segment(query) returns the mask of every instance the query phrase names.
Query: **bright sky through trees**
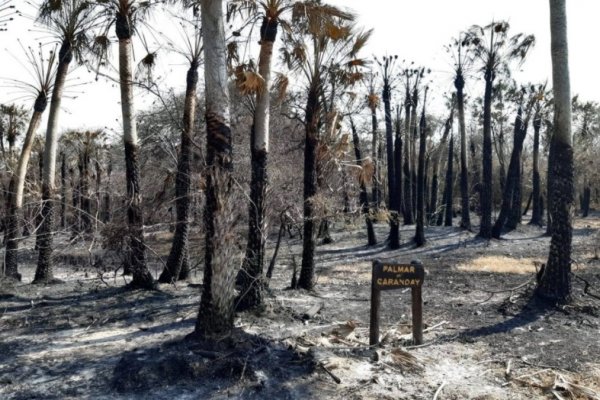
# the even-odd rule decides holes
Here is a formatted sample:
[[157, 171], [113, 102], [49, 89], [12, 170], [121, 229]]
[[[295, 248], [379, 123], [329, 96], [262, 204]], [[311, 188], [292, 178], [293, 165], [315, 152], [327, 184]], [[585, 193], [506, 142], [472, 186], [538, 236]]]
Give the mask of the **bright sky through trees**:
[[[358, 16], [358, 24], [367, 28], [375, 29], [365, 54], [381, 55], [396, 54], [402, 58], [433, 69], [431, 78], [435, 85], [432, 91], [433, 111], [437, 111], [436, 102], [441, 107], [442, 92], [453, 90], [451, 78], [451, 61], [443, 47], [458, 33], [474, 24], [484, 25], [494, 20], [508, 20], [513, 34], [519, 32], [536, 35], [537, 43], [517, 77], [519, 81], [541, 82], [551, 77], [549, 20], [547, 0], [504, 0], [500, 1], [482, 0], [420, 0], [416, 2], [400, 0], [329, 0], [332, 4], [353, 9]], [[570, 57], [573, 93], [587, 100], [597, 100], [600, 92], [600, 57], [594, 48], [593, 29], [600, 14], [600, 0], [573, 0], [568, 2]], [[61, 118], [61, 125], [64, 129], [85, 126], [119, 128], [119, 94], [117, 84], [100, 77], [96, 83], [95, 75], [80, 68], [73, 75], [70, 92], [77, 99], [65, 99], [63, 106], [66, 112]], [[0, 32], [0, 78], [31, 79], [24, 74], [24, 67], [14, 59], [24, 60], [17, 38], [26, 46], [37, 46], [37, 42], [47, 43], [51, 38], [33, 27], [30, 19], [16, 18], [9, 27], [9, 32]], [[172, 87], [183, 92], [186, 64], [181, 56], [168, 52], [164, 48], [159, 51], [158, 76], [167, 76], [162, 82], [162, 90]], [[472, 79], [467, 80], [466, 93], [471, 94], [479, 93], [483, 86], [480, 74], [472, 74]], [[14, 89], [3, 87], [0, 91], [0, 103], [9, 102], [22, 97], [23, 93]], [[169, 27], [169, 19], [164, 16], [156, 16], [152, 26]], [[147, 94], [137, 105], [138, 110], [148, 107], [155, 97]], [[138, 61], [145, 53], [138, 43], [136, 54]], [[27, 12], [33, 14], [31, 7]]]

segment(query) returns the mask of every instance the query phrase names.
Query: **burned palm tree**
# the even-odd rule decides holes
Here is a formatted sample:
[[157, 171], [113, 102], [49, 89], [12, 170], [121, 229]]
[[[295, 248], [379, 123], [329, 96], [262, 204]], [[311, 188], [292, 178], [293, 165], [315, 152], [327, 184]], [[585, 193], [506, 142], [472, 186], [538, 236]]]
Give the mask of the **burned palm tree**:
[[29, 47], [26, 51], [27, 59], [35, 79], [35, 83], [19, 82], [13, 83], [20, 86], [30, 94], [34, 96], [33, 114], [31, 116], [18, 161], [16, 170], [10, 180], [7, 212], [6, 231], [6, 250], [4, 275], [18, 279], [22, 276], [18, 273], [18, 238], [20, 230], [20, 222], [22, 218], [23, 197], [27, 168], [34, 142], [35, 133], [41, 122], [42, 116], [47, 106], [48, 98], [51, 93], [56, 71], [56, 51], [51, 51], [45, 60], [41, 48], [36, 52]]
[[572, 234], [571, 208], [574, 198], [573, 154], [571, 128], [571, 115], [572, 107], [571, 100], [567, 30], [567, 21], [565, 0], [549, 0], [550, 12], [551, 48], [553, 72], [552, 76], [554, 100], [554, 132], [552, 138], [551, 150], [549, 165], [549, 172], [553, 177], [549, 193], [552, 197], [551, 205], [552, 223], [552, 235], [548, 260], [544, 268], [540, 273], [536, 293], [540, 296], [553, 302], [568, 302], [571, 297], [571, 264]]
[[[127, 215], [131, 253], [130, 261], [133, 278], [130, 284], [130, 288], [142, 288], [151, 289], [155, 287], [155, 282], [146, 265], [146, 249], [144, 241], [142, 203], [142, 195], [140, 189], [140, 175], [138, 157], [138, 137], [136, 115], [134, 104], [133, 48], [133, 38], [144, 17], [151, 11], [153, 7], [163, 2], [157, 0], [151, 1], [133, 0], [104, 0], [97, 3], [101, 10], [100, 14], [104, 19], [104, 26], [101, 32], [94, 40], [93, 46], [102, 63], [106, 61], [106, 56], [110, 42], [109, 35], [110, 29], [114, 26], [119, 45], [119, 83], [121, 98], [121, 105], [125, 154], [127, 197]], [[143, 65], [148, 71], [154, 60], [156, 55], [152, 53], [143, 59]]]
[[60, 47], [57, 57], [58, 64], [54, 82], [46, 133], [43, 167], [41, 225], [38, 231], [39, 254], [34, 283], [50, 283], [54, 281], [52, 261], [56, 195], [55, 178], [58, 139], [59, 117], [65, 84], [70, 66], [73, 59], [81, 62], [90, 42], [89, 34], [94, 29], [96, 22], [96, 14], [93, 6], [89, 1], [81, 0], [67, 0], [59, 2], [51, 0], [45, 0], [40, 7], [38, 20], [46, 25], [60, 43]]
[[417, 184], [417, 208], [416, 231], [414, 240], [417, 247], [423, 246], [426, 242], [424, 231], [425, 217], [425, 177], [426, 173], [425, 168], [425, 157], [427, 133], [426, 110], [427, 92], [429, 87], [426, 87], [424, 92], [423, 101], [423, 106], [419, 124], [419, 152], [418, 161]]
[[257, 72], [244, 71], [240, 80], [242, 91], [255, 96], [253, 122], [251, 130], [251, 170], [249, 216], [249, 227], [245, 259], [240, 274], [242, 286], [240, 299], [237, 306], [240, 310], [262, 306], [264, 285], [263, 274], [267, 226], [265, 215], [265, 199], [268, 186], [267, 164], [268, 160], [270, 128], [270, 104], [272, 81], [272, 62], [274, 46], [277, 36], [282, 14], [290, 9], [291, 2], [285, 0], [245, 1], [231, 2], [230, 7], [246, 5], [254, 15], [260, 14], [260, 47]]
[[480, 184], [480, 195], [481, 219], [479, 236], [489, 240], [492, 236], [492, 210], [493, 206], [492, 187], [493, 182], [492, 175], [492, 121], [491, 117], [493, 88], [494, 81], [498, 73], [509, 69], [509, 62], [516, 60], [523, 62], [529, 50], [535, 42], [534, 36], [518, 34], [508, 37], [509, 24], [506, 22], [494, 22], [484, 27], [474, 26], [465, 34], [465, 38], [468, 42], [475, 58], [479, 61], [484, 76], [485, 86], [483, 105], [483, 125], [482, 178]]
[[177, 165], [177, 171], [175, 179], [175, 192], [176, 222], [172, 245], [166, 265], [159, 278], [159, 282], [166, 283], [186, 279], [189, 273], [188, 252], [188, 240], [190, 212], [190, 192], [191, 178], [192, 144], [196, 122], [198, 71], [202, 55], [202, 37], [199, 24], [194, 24], [194, 35], [184, 35], [186, 42], [186, 51], [182, 52], [189, 64], [186, 76], [186, 87], [181, 134], [181, 142]]
[[398, 249], [400, 246], [399, 219], [400, 206], [396, 188], [396, 179], [395, 174], [402, 171], [395, 171], [394, 142], [394, 136], [392, 122], [391, 100], [393, 87], [395, 82], [395, 69], [397, 56], [385, 56], [380, 60], [376, 59], [379, 65], [383, 82], [382, 99], [383, 97], [385, 119], [386, 141], [387, 167], [388, 197], [387, 207], [390, 213], [390, 222], [389, 245], [391, 249]]
[[457, 104], [460, 139], [460, 181], [461, 203], [461, 217], [460, 228], [467, 230], [471, 229], [469, 196], [468, 167], [467, 146], [465, 113], [465, 96], [464, 91], [466, 70], [471, 66], [472, 58], [469, 51], [470, 45], [469, 41], [471, 37], [462, 33], [457, 40], [456, 38], [446, 50], [452, 54], [454, 62], [454, 86], [456, 90], [456, 98]]
[[15, 5], [11, 4], [13, 0], [0, 0], [0, 32], [7, 30], [8, 23], [14, 19], [13, 15], [18, 14], [18, 12]]
[[316, 1], [295, 2], [292, 17], [292, 29], [285, 41], [287, 45], [283, 50], [284, 60], [292, 70], [300, 72], [305, 80], [307, 91], [304, 119], [305, 133], [304, 166], [304, 216], [302, 264], [299, 281], [299, 287], [311, 290], [314, 285], [315, 267], [314, 263], [316, 227], [317, 163], [317, 155], [320, 139], [320, 128], [323, 122], [323, 105], [321, 99], [324, 93], [328, 69], [334, 66], [352, 65], [365, 43], [361, 35], [353, 35], [352, 22], [354, 16], [329, 5], [324, 5]]

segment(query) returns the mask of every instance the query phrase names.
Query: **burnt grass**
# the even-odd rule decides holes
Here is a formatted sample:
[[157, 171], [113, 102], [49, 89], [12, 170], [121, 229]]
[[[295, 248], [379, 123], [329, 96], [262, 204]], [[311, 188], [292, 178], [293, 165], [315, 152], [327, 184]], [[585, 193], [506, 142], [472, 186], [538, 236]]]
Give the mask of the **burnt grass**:
[[[390, 251], [382, 241], [389, 230], [384, 222], [375, 226], [380, 245], [367, 247], [363, 222], [338, 221], [332, 233], [334, 243], [317, 247], [317, 288], [310, 292], [289, 289], [294, 263], [299, 269], [302, 240], [284, 238], [264, 311], [237, 313], [233, 335], [203, 343], [191, 335], [198, 310], [202, 275], [201, 266], [194, 270], [190, 282], [161, 286], [155, 291], [127, 290], [127, 280], [107, 256], [101, 270], [84, 252], [85, 242], [62, 250], [55, 275], [64, 282], [47, 286], [31, 285], [35, 256], [32, 243], [26, 243], [21, 253], [23, 282], [0, 280], [0, 399], [48, 399], [89, 398], [126, 399], [219, 398], [294, 399], [431, 398], [440, 387], [440, 398], [553, 398], [542, 376], [561, 373], [594, 390], [600, 389], [600, 299], [600, 261], [596, 258], [599, 244], [600, 214], [575, 220], [573, 300], [569, 305], [549, 305], [534, 297], [535, 270], [547, 257], [549, 240], [540, 228], [523, 225], [500, 240], [484, 241], [455, 227], [427, 227], [427, 245], [417, 249], [412, 242], [414, 226], [401, 227], [401, 249]], [[381, 347], [368, 348], [368, 332], [371, 261], [376, 260], [407, 262], [418, 258], [425, 266], [424, 300], [425, 346], [413, 348], [411, 338], [410, 292], [404, 289], [382, 293]], [[168, 235], [149, 237], [148, 244], [158, 249], [149, 259], [153, 274], [159, 273], [168, 251]], [[419, 372], [389, 357], [399, 347], [414, 356], [423, 367]], [[514, 376], [540, 376], [535, 385]], [[192, 246], [202, 241], [194, 236]], [[339, 330], [350, 326], [349, 334]]]

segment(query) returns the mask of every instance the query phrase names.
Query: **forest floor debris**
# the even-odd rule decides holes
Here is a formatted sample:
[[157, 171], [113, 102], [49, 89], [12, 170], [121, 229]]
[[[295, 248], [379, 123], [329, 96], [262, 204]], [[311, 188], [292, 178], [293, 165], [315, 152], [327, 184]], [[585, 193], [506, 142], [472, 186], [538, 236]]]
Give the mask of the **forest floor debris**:
[[[36, 255], [28, 242], [22, 252], [24, 282], [0, 281], [0, 399], [194, 399], [198, 398], [299, 399], [470, 399], [600, 399], [600, 301], [589, 294], [600, 293], [600, 261], [593, 256], [598, 243], [594, 226], [599, 226], [600, 214], [586, 219], [575, 220], [574, 243], [575, 272], [573, 304], [561, 307], [544, 307], [531, 296], [538, 264], [545, 262], [549, 240], [540, 228], [523, 225], [500, 240], [483, 241], [457, 228], [432, 227], [427, 230], [427, 246], [416, 249], [411, 242], [413, 227], [402, 227], [403, 248], [392, 252], [382, 244], [368, 249], [362, 226], [339, 226], [333, 232], [334, 243], [318, 247], [318, 279], [315, 292], [289, 291], [294, 255], [300, 254], [301, 242], [297, 237], [281, 247], [263, 314], [248, 312], [236, 316], [236, 333], [222, 346], [201, 346], [185, 337], [192, 332], [199, 303], [202, 270], [197, 270], [189, 283], [162, 285], [158, 291], [128, 291], [123, 287], [129, 278], [114, 274], [105, 264], [101, 272], [83, 257], [66, 263], [69, 253], [78, 254], [85, 243], [64, 250], [56, 275], [65, 283], [46, 286], [30, 285]], [[370, 262], [375, 259], [401, 261], [422, 260], [427, 272], [424, 285], [424, 346], [412, 346], [409, 290], [390, 291], [382, 294], [381, 347], [369, 346]], [[162, 250], [150, 257], [154, 273], [162, 269]], [[378, 238], [386, 238], [387, 225], [377, 224]], [[155, 241], [169, 241], [169, 234], [155, 237]]]

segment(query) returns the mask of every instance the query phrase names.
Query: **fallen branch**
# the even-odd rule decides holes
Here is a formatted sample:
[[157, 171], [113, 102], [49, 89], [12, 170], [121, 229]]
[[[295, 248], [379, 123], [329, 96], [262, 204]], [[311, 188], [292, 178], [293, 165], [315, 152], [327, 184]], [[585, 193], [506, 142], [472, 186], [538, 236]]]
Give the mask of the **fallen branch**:
[[341, 384], [341, 379], [336, 375], [329, 369], [323, 364], [325, 363], [320, 362], [318, 365], [334, 380], [337, 384]]
[[447, 383], [445, 380], [439, 387], [436, 391], [433, 397], [433, 400], [437, 400], [442, 390]]

